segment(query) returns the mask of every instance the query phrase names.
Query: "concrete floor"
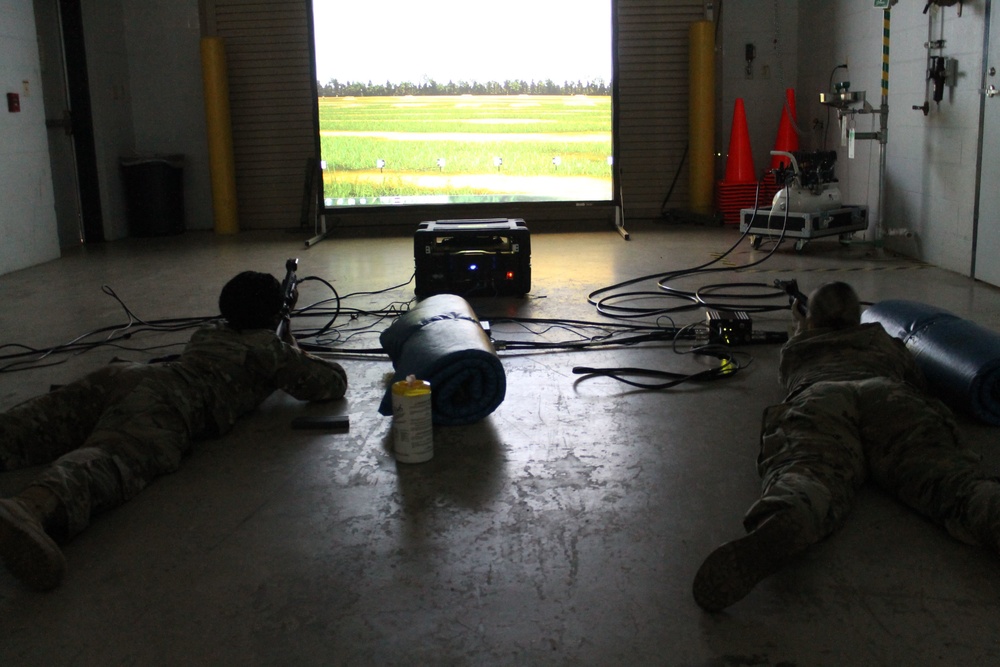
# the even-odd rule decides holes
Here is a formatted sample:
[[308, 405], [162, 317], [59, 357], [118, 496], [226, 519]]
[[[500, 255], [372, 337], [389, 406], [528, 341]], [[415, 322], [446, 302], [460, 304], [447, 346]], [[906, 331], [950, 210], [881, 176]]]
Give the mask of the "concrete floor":
[[[63, 586], [48, 594], [33, 593], [0, 570], [0, 664], [6, 665], [892, 665], [997, 664], [1000, 578], [997, 555], [959, 543], [872, 488], [863, 491], [848, 526], [722, 614], [705, 614], [690, 597], [691, 580], [702, 559], [719, 543], [742, 535], [741, 517], [760, 489], [754, 466], [761, 410], [783, 397], [776, 380], [777, 345], [747, 347], [753, 363], [730, 379], [663, 392], [636, 391], [607, 378], [579, 379], [572, 366], [642, 366], [685, 373], [705, 366], [659, 345], [597, 351], [501, 353], [508, 380], [507, 399], [490, 417], [476, 425], [435, 429], [435, 459], [423, 465], [397, 465], [389, 450], [390, 421], [375, 412], [391, 365], [386, 357], [341, 356], [352, 382], [346, 402], [306, 407], [283, 395], [274, 396], [225, 438], [199, 443], [178, 473], [159, 480], [128, 505], [102, 516], [65, 549], [70, 571]], [[300, 257], [300, 276], [317, 275], [333, 283], [341, 295], [405, 284], [413, 269], [412, 238], [328, 240], [306, 251], [302, 234], [274, 232], [223, 237], [191, 231], [177, 238], [121, 241], [74, 251], [58, 261], [0, 277], [0, 342], [46, 347], [127, 319], [120, 305], [101, 291], [106, 284], [143, 320], [214, 314], [218, 289], [231, 274], [249, 267], [282, 276], [286, 258]], [[654, 226], [633, 229], [629, 243], [611, 231], [532, 236], [533, 289], [525, 299], [482, 299], [472, 302], [482, 320], [508, 315], [601, 320], [586, 300], [590, 291], [625, 279], [700, 264], [728, 248], [739, 237], [732, 229]], [[686, 280], [685, 286], [795, 278], [806, 291], [831, 278], [852, 281], [863, 299], [906, 298], [933, 303], [1000, 331], [1000, 290], [856, 244], [820, 240], [798, 253], [786, 246], [751, 271], [717, 273]], [[119, 357], [144, 360], [155, 353], [102, 347], [44, 369], [0, 374], [0, 409]], [[961, 417], [963, 433], [993, 473], [1000, 469], [996, 430]], [[293, 416], [333, 411], [350, 414], [349, 433], [291, 431]], [[384, 294], [348, 299], [345, 306], [378, 307], [412, 298], [412, 285]], [[125, 343], [134, 348], [186, 340], [187, 332], [136, 336]], [[734, 268], [765, 256], [745, 241], [721, 265]], [[786, 311], [755, 316], [755, 329], [784, 330], [789, 315]], [[498, 325], [495, 337], [554, 340], [569, 335], [557, 329], [535, 337]], [[0, 493], [12, 493], [30, 477], [30, 471], [0, 474]], [[317, 282], [302, 285], [300, 306], [328, 296]], [[347, 340], [345, 347], [377, 347], [375, 334]], [[674, 315], [678, 326], [703, 319], [701, 310]]]

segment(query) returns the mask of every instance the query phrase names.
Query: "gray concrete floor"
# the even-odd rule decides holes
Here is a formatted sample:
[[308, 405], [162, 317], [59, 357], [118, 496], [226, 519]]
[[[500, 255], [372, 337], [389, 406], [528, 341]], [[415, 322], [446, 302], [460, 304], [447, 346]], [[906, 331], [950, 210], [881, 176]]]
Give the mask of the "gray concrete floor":
[[[345, 402], [309, 407], [277, 394], [225, 438], [198, 443], [179, 473], [160, 479], [129, 504], [100, 517], [64, 550], [70, 567], [63, 586], [37, 595], [0, 570], [0, 665], [41, 665], [855, 665], [996, 664], [1000, 578], [997, 555], [959, 543], [874, 489], [864, 489], [846, 527], [722, 614], [705, 614], [690, 597], [691, 580], [702, 559], [719, 543], [742, 535], [741, 517], [760, 489], [754, 466], [761, 410], [783, 398], [776, 380], [777, 345], [745, 347], [753, 362], [730, 379], [663, 392], [639, 392], [607, 378], [579, 379], [572, 366], [641, 366], [681, 372], [703, 369], [704, 364], [663, 344], [601, 351], [501, 353], [508, 380], [507, 399], [490, 417], [476, 425], [435, 429], [435, 459], [422, 465], [396, 464], [389, 450], [390, 421], [375, 412], [391, 367], [386, 357], [341, 356], [352, 382]], [[246, 267], [281, 275], [287, 257], [300, 257], [300, 276], [320, 275], [343, 295], [406, 283], [413, 269], [412, 238], [334, 239], [304, 250], [304, 235], [281, 232], [221, 236], [191, 232], [173, 238], [121, 241], [75, 251], [58, 261], [0, 277], [0, 342], [46, 347], [128, 320], [120, 305], [101, 291], [108, 284], [141, 320], [210, 315], [224, 279]], [[472, 302], [483, 320], [507, 315], [602, 320], [586, 300], [590, 291], [625, 279], [705, 263], [737, 241], [732, 229], [652, 226], [634, 229], [627, 243], [612, 231], [532, 236], [533, 290], [525, 299], [479, 299]], [[755, 268], [693, 277], [682, 286], [795, 278], [806, 291], [829, 279], [847, 279], [869, 301], [901, 297], [933, 303], [1000, 331], [1000, 290], [855, 243], [820, 240], [797, 252], [786, 246]], [[84, 354], [53, 357], [61, 365], [0, 375], [0, 409], [119, 357], [146, 360], [154, 352], [102, 347]], [[960, 417], [964, 435], [994, 474], [1000, 469], [997, 430]], [[334, 411], [351, 415], [346, 434], [290, 430], [292, 417]], [[412, 298], [412, 285], [383, 294], [348, 299], [345, 306], [378, 307]], [[766, 255], [744, 242], [719, 265], [734, 269]], [[188, 333], [135, 335], [128, 348], [183, 341]], [[784, 330], [790, 316], [787, 311], [755, 315], [755, 329]], [[569, 335], [559, 329], [534, 336], [497, 326], [494, 336], [552, 341]], [[33, 471], [0, 474], [0, 493], [14, 493]], [[302, 285], [300, 305], [329, 296], [318, 282]], [[344, 341], [343, 347], [377, 347], [376, 335]], [[703, 319], [701, 310], [673, 315], [678, 326]]]

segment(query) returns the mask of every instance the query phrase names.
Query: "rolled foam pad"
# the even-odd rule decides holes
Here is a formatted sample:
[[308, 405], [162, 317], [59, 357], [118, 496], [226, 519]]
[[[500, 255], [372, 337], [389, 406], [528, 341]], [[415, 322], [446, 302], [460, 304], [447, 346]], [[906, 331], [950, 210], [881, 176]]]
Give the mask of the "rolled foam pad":
[[889, 334], [904, 341], [927, 379], [930, 389], [953, 408], [967, 412], [987, 423], [1000, 426], [1000, 335], [979, 325], [940, 308], [917, 302], [902, 300], [888, 300], [877, 303], [863, 313], [862, 322], [879, 322]]
[[[392, 383], [412, 375], [431, 384], [433, 423], [444, 425], [468, 424], [481, 420], [493, 412], [505, 398], [506, 374], [489, 337], [483, 329], [470, 305], [461, 296], [441, 294], [426, 298], [392, 323], [380, 336], [381, 345], [391, 358], [395, 372]], [[379, 409], [382, 415], [392, 415], [391, 385], [386, 392]]]

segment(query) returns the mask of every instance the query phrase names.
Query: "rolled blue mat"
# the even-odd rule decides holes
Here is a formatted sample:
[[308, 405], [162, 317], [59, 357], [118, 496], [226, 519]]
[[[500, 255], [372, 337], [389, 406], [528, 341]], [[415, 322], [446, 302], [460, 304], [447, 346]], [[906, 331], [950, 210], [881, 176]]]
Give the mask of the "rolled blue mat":
[[862, 322], [879, 322], [889, 334], [902, 340], [913, 354], [928, 382], [929, 388], [941, 399], [955, 409], [964, 411], [990, 424], [1000, 425], [1000, 335], [979, 325], [940, 308], [917, 302], [902, 300], [887, 300], [875, 304], [863, 313]]
[[[395, 372], [392, 383], [412, 375], [431, 384], [433, 423], [443, 425], [469, 424], [481, 420], [493, 412], [504, 399], [506, 387], [505, 371], [489, 337], [483, 329], [469, 303], [458, 295], [442, 294], [426, 298], [396, 320], [380, 334], [381, 345], [391, 358]], [[391, 385], [387, 389], [378, 411], [384, 415], [392, 415]]]

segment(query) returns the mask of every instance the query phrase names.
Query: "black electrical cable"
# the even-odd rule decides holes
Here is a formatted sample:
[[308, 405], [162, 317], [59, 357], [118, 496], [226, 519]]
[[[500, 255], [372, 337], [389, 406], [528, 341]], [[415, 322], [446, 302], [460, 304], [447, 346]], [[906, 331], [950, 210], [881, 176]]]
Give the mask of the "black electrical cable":
[[494, 340], [495, 347], [499, 350], [534, 349], [582, 349], [615, 346], [630, 346], [650, 342], [669, 342], [674, 339], [675, 334], [670, 331], [657, 334], [650, 334], [636, 335], [625, 338], [621, 338], [579, 341], [549, 342], [538, 342], [499, 340]]
[[[326, 286], [334, 296], [298, 309], [292, 314], [294, 318], [329, 318], [325, 325], [315, 329], [295, 328], [295, 339], [300, 342], [311, 339], [315, 340], [318, 347], [323, 347], [318, 343], [323, 342], [328, 345], [343, 338], [344, 332], [360, 332], [370, 329], [386, 318], [400, 316], [406, 309], [393, 307], [394, 302], [379, 310], [373, 311], [343, 307], [343, 300], [354, 297], [384, 294], [406, 286], [414, 280], [415, 274], [411, 274], [410, 278], [402, 283], [378, 290], [354, 292], [341, 297], [331, 283], [317, 276], [307, 276], [298, 282], [316, 281]], [[335, 321], [343, 315], [348, 315], [351, 321], [355, 321], [362, 316], [375, 316], [378, 320], [368, 325], [354, 329], [340, 329], [335, 326]], [[334, 339], [319, 340], [329, 332], [335, 334]], [[335, 304], [332, 313], [324, 307], [331, 302]], [[407, 307], [412, 299], [406, 302], [395, 302]]]
[[[709, 268], [733, 252], [751, 231], [759, 197], [759, 183], [755, 197], [754, 216], [737, 241], [722, 254], [698, 266], [639, 277], [593, 291], [588, 296], [588, 302], [596, 308], [599, 313], [608, 317], [622, 319], [635, 319], [686, 311], [702, 307], [709, 307], [730, 310], [747, 310], [740, 304], [718, 304], [707, 301], [696, 292], [687, 291], [667, 286], [667, 282], [684, 276], [727, 271], [738, 271], [756, 266], [768, 260], [781, 244], [787, 231], [788, 211], [784, 215], [784, 222], [777, 243], [764, 257], [739, 267]], [[620, 305], [623, 302], [662, 298], [668, 296], [685, 301], [681, 305], [656, 308]], [[623, 287], [656, 279], [659, 292], [641, 291], [615, 292]], [[786, 306], [763, 307], [757, 306], [752, 309], [755, 313], [782, 309]], [[776, 294], [772, 292], [765, 296], [752, 298], [773, 298]], [[755, 284], [754, 287], [773, 288], [765, 284]], [[609, 292], [613, 292], [600, 299], [595, 297]]]
[[[508, 323], [524, 324], [548, 324], [564, 326], [576, 326], [585, 328], [610, 329], [620, 329], [628, 331], [652, 331], [665, 330], [663, 326], [648, 324], [635, 324], [611, 321], [597, 321], [570, 319], [555, 318], [505, 317], [480, 318], [485, 321], [487, 320], [493, 325]], [[675, 327], [671, 321], [671, 329]]]
[[[316, 276], [308, 276], [297, 281], [297, 285], [308, 281], [317, 281], [329, 288], [333, 295], [332, 299], [328, 299], [321, 303], [335, 302], [336, 306], [333, 314], [329, 319], [326, 324], [317, 331], [308, 336], [302, 335], [303, 338], [320, 336], [331, 328], [341, 312], [341, 299], [337, 291], [330, 282]], [[318, 304], [313, 304], [302, 309], [298, 309], [293, 313], [301, 317]], [[296, 336], [297, 341], [300, 338]]]
[[[0, 344], [0, 350], [19, 350], [15, 352], [0, 353], [0, 362], [10, 362], [0, 366], [0, 373], [49, 367], [65, 363], [66, 359], [46, 362], [55, 355], [78, 355], [103, 347], [147, 352], [186, 344], [186, 341], [143, 347], [122, 345], [121, 341], [129, 340], [140, 334], [177, 332], [195, 328], [219, 319], [218, 315], [194, 317], [147, 320], [140, 317], [126, 304], [110, 286], [102, 285], [101, 291], [115, 300], [122, 309], [126, 317], [126, 322], [95, 329], [78, 336], [68, 342], [44, 348], [38, 348], [17, 343]], [[336, 303], [333, 309], [315, 313], [308, 312], [319, 307], [315, 304], [298, 310], [293, 316], [309, 317], [317, 314], [330, 320], [310, 334], [306, 329], [304, 338], [321, 335], [330, 330], [335, 322], [345, 311], [341, 305], [342, 299], [331, 284], [319, 277], [309, 276], [297, 282], [312, 280], [324, 283], [335, 296], [320, 303]], [[381, 290], [368, 292], [357, 292], [347, 296], [372, 295], [390, 291], [404, 286], [413, 280], [412, 274], [408, 282]], [[393, 309], [384, 316], [396, 316], [401, 313], [399, 309]], [[357, 310], [356, 313], [368, 314], [367, 311]], [[101, 340], [88, 340], [101, 335]], [[317, 347], [321, 352], [329, 348]]]
[[358, 296], [377, 295], [387, 293], [406, 286], [413, 282], [415, 276], [414, 272], [407, 281], [390, 287], [379, 290], [354, 292], [343, 296], [342, 299], [346, 299]]
[[665, 208], [672, 195], [684, 165], [685, 164], [689, 149], [689, 144], [686, 144], [673, 179], [666, 195], [662, 202], [660, 211], [661, 215], [665, 215]]
[[[0, 354], [0, 360], [14, 360], [0, 368], [0, 372], [9, 372], [54, 366], [65, 362], [63, 361], [41, 364], [41, 362], [56, 354], [81, 354], [105, 346], [137, 351], [144, 351], [169, 347], [176, 344], [169, 344], [146, 347], [128, 347], [118, 344], [119, 341], [132, 339], [138, 334], [150, 332], [172, 332], [196, 327], [214, 319], [213, 317], [198, 317], [194, 318], [176, 318], [164, 320], [151, 320], [138, 327], [133, 326], [134, 322], [126, 325], [116, 325], [100, 328], [81, 335], [68, 342], [47, 348], [35, 348], [20, 344], [0, 344], [0, 350], [7, 348], [21, 348], [22, 352], [7, 354]], [[86, 342], [86, 339], [105, 333], [109, 334], [103, 340]]]
[[[695, 373], [685, 374], [668, 371], [629, 367], [615, 368], [598, 368], [579, 366], [572, 369], [572, 373], [588, 377], [609, 377], [625, 384], [642, 389], [657, 390], [669, 389], [688, 382], [701, 382], [717, 380], [732, 377], [743, 367], [733, 353], [726, 351], [710, 350], [706, 347], [691, 353], [703, 356], [712, 356], [720, 359], [720, 366]], [[641, 382], [629, 379], [624, 376], [637, 376], [663, 378], [665, 382], [653, 383]]]
[[[750, 225], [746, 229], [733, 245], [719, 256], [700, 265], [690, 268], [645, 275], [624, 281], [592, 291], [588, 296], [588, 303], [594, 306], [601, 314], [615, 318], [615, 314], [606, 310], [605, 302], [609, 297], [596, 301], [596, 296], [621, 288], [655, 279], [660, 280], [675, 276], [693, 274], [722, 260], [734, 251], [749, 233]], [[630, 292], [619, 296], [648, 296], [652, 295], [663, 296], [658, 292]], [[616, 312], [642, 313], [642, 310], [627, 308], [612, 308]], [[754, 210], [756, 215], [756, 202], [759, 197], [759, 183], [755, 195], [755, 206]]]
[[[589, 347], [634, 345], [646, 342], [668, 342], [684, 336], [671, 321], [671, 326], [667, 327], [657, 324], [636, 324], [617, 322], [600, 322], [570, 319], [501, 317], [490, 319], [491, 331], [495, 345], [499, 350], [522, 349], [585, 349]], [[541, 342], [518, 340], [503, 337], [499, 330], [512, 323], [523, 328], [525, 332], [534, 336], [542, 336], [555, 329], [560, 329], [576, 337], [574, 340], [550, 341]], [[532, 325], [545, 326], [545, 330], [537, 331], [531, 329]], [[600, 333], [592, 334], [589, 330], [595, 330]]]

